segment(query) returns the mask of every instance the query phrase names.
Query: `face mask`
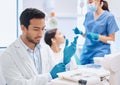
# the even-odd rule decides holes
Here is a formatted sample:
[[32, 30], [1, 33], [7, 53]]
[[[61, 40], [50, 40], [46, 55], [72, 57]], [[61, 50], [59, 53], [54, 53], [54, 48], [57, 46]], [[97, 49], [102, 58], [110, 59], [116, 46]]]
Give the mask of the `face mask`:
[[97, 9], [97, 5], [96, 7], [95, 3], [90, 3], [92, 4], [88, 4], [88, 9], [93, 12], [95, 12]]

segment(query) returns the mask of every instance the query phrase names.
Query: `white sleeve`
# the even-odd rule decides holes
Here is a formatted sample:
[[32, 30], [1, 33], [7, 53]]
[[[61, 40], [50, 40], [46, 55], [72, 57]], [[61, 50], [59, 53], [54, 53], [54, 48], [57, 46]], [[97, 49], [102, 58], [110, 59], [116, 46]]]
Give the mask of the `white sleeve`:
[[70, 70], [73, 70], [77, 68], [78, 67], [74, 56], [71, 58], [70, 66]]
[[49, 79], [49, 78], [48, 74], [40, 74], [42, 75], [35, 74], [32, 70], [31, 73], [27, 73], [31, 71], [24, 71], [25, 73], [21, 73], [23, 72], [23, 70], [18, 68], [17, 67], [15, 63], [11, 58], [10, 55], [2, 55], [2, 57], [0, 57], [0, 62], [3, 73], [3, 74], [8, 85], [46, 85], [48, 83]]
[[4, 80], [3, 74], [0, 66], [0, 85], [6, 85], [5, 78]]
[[73, 70], [77, 68], [78, 67], [76, 62], [74, 56], [70, 59], [72, 60], [66, 65], [66, 70], [68, 71], [69, 70]]

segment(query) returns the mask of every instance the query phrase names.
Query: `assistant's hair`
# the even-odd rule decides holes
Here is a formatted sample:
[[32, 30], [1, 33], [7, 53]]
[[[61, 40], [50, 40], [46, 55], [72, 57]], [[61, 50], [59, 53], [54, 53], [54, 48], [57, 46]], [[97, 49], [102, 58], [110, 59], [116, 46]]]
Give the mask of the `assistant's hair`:
[[100, 0], [100, 4], [102, 4], [102, 9], [105, 10], [109, 11], [109, 9], [107, 1], [103, 0]]
[[28, 8], [26, 9], [21, 13], [20, 18], [20, 24], [23, 25], [28, 29], [29, 23], [30, 25], [30, 20], [34, 18], [36, 18], [40, 19], [45, 18], [45, 14], [41, 11], [35, 8]]
[[50, 39], [54, 38], [57, 30], [57, 28], [53, 28], [55, 29], [51, 29], [47, 31], [46, 32], [44, 38], [45, 43], [49, 45], [50, 47], [52, 44], [52, 40]]

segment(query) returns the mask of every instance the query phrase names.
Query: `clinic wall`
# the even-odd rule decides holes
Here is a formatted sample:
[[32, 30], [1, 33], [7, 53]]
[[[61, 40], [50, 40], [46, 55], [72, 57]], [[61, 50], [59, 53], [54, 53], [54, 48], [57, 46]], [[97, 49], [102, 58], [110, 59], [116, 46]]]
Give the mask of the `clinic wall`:
[[[21, 31], [20, 33], [19, 19], [17, 22], [16, 14], [17, 12], [18, 11], [18, 19], [19, 17], [19, 16], [22, 10], [23, 10], [28, 7], [34, 7], [40, 9], [46, 13], [47, 13], [45, 9], [45, 5], [44, 5], [46, 0], [4, 0], [0, 3], [0, 8], [1, 12], [0, 21], [1, 25], [0, 30], [0, 47], [5, 47], [7, 46], [14, 41], [17, 37], [17, 29], [18, 31], [18, 35], [20, 35]], [[77, 0], [54, 0], [55, 2], [55, 6], [54, 10], [55, 10], [58, 21], [58, 27], [62, 30], [65, 35], [67, 35], [71, 40], [74, 35], [72, 31], [71, 30], [76, 26], [77, 14]], [[118, 24], [120, 27], [120, 12], [119, 3], [120, 1], [118, 0], [107, 0], [109, 5], [109, 7], [111, 11], [115, 16]], [[16, 7], [17, 1], [19, 2], [18, 4], [19, 6], [17, 11], [17, 9]], [[117, 6], [117, 10], [116, 8]], [[18, 23], [18, 26], [17, 25]], [[17, 28], [18, 27], [18, 30]]]
[[120, 9], [119, 4], [120, 6], [120, 1], [118, 0], [107, 0], [108, 2], [109, 7], [111, 12], [117, 17], [120, 17]]
[[[72, 31], [73, 28], [77, 26], [81, 28], [79, 29], [83, 29], [81, 30], [84, 31], [82, 23], [84, 21], [84, 17], [79, 16], [79, 12], [77, 11], [80, 11], [80, 8], [76, 6], [79, 6], [80, 4], [79, 5], [80, 0], [53, 0], [54, 2], [54, 7], [53, 5], [54, 9], [52, 9], [56, 12], [56, 16], [58, 21], [58, 27], [67, 37], [68, 38], [71, 40], [73, 40], [74, 35], [75, 36], [73, 32]], [[51, 1], [49, 0], [23, 0], [23, 9], [27, 8], [28, 7], [34, 7], [39, 9], [45, 12], [46, 14], [47, 16], [48, 14], [47, 10], [45, 10], [45, 5], [46, 1]], [[108, 2], [108, 3], [110, 10], [115, 17], [118, 25], [120, 28], [120, 12], [119, 3], [120, 1], [118, 0], [107, 0]], [[112, 45], [112, 49], [114, 50], [116, 49], [120, 49], [120, 47], [118, 47], [118, 46], [120, 42], [120, 38], [117, 36], [120, 36], [120, 31], [116, 33], [116, 42]], [[81, 46], [84, 42], [84, 40], [81, 36], [79, 39], [79, 43]], [[84, 12], [86, 12], [85, 9], [86, 9], [84, 6], [83, 10], [84, 8]], [[86, 0], [84, 0], [85, 3]], [[117, 10], [116, 8], [117, 6]]]
[[17, 33], [16, 31], [17, 27], [17, 16], [16, 18], [17, 12], [17, 6], [16, 8], [17, 4], [17, 0], [2, 0], [0, 3], [0, 49], [6, 47], [15, 40], [17, 36], [16, 37]]
[[[77, 24], [77, 0], [54, 0], [54, 4], [53, 8], [54, 7], [53, 11], [55, 11], [57, 20], [58, 20], [58, 28], [71, 40], [72, 40], [74, 35], [73, 34], [72, 30]], [[45, 5], [47, 0], [23, 0], [23, 9], [30, 7], [34, 7], [39, 9], [46, 13], [47, 17], [48, 19], [49, 17], [49, 15], [47, 10], [46, 9]]]
[[54, 9], [56, 13], [57, 21], [58, 19], [58, 27], [67, 38], [71, 41], [72, 41], [75, 35], [74, 34], [72, 29], [75, 29], [73, 28], [77, 26], [77, 0], [55, 0], [55, 9]]
[[[64, 14], [68, 15], [69, 13], [69, 17], [71, 15], [75, 15], [76, 14], [76, 10], [77, 10], [75, 6], [76, 4], [77, 6], [77, 0], [54, 0], [55, 2], [55, 10], [57, 13], [57, 15], [66, 15]], [[23, 2], [23, 8], [31, 7], [35, 7], [40, 9], [44, 11], [44, 5], [45, 1], [48, 1], [46, 0], [22, 0]], [[120, 11], [119, 5], [120, 1], [118, 0], [107, 0], [107, 1], [109, 5], [109, 7], [111, 11], [115, 16], [120, 17], [120, 13], [119, 9]]]
[[23, 11], [25, 8], [29, 8], [29, 7], [41, 9], [43, 12], [44, 10], [44, 5], [43, 7], [44, 3], [45, 0], [22, 0], [23, 4]]
[[46, 3], [50, 4], [46, 1], [54, 1], [54, 5], [53, 3], [54, 7], [53, 5], [54, 8], [53, 9], [56, 13], [57, 16], [73, 16], [77, 14], [77, 0], [22, 0], [23, 2], [23, 9], [30, 7], [34, 7], [39, 9], [45, 12], [46, 13], [47, 13], [46, 10], [47, 12], [45, 5]]
[[[109, 8], [111, 13], [114, 15], [119, 28], [120, 29], [120, 6], [119, 8], [120, 3], [119, 5], [120, 1], [118, 0], [107, 0], [108, 2]], [[113, 53], [114, 52], [119, 50], [120, 52], [120, 45], [119, 47], [120, 41], [120, 30], [115, 34], [115, 41], [112, 45], [111, 48]]]

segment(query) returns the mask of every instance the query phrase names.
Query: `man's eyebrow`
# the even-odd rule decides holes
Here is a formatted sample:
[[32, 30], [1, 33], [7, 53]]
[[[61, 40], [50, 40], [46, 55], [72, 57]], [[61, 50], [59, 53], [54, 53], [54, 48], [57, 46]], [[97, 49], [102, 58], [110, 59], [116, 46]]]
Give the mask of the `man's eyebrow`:
[[47, 26], [39, 27], [35, 26], [32, 28], [39, 28], [37, 29], [44, 28]]
[[40, 28], [42, 27], [38, 27], [34, 26], [33, 28]]

